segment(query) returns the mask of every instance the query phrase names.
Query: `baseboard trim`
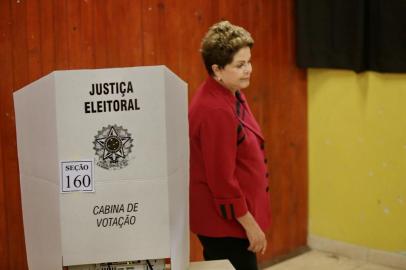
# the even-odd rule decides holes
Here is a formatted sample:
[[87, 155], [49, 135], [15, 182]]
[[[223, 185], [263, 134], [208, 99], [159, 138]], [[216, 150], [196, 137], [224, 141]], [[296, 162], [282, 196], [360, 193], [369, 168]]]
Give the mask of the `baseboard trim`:
[[258, 264], [260, 269], [264, 269], [284, 261], [295, 257], [310, 251], [310, 248], [307, 246], [301, 246], [292, 251], [287, 254], [282, 255], [274, 257], [272, 259], [264, 261]]
[[402, 269], [406, 269], [406, 255], [395, 253], [379, 250], [372, 249], [343, 242], [329, 239], [313, 235], [308, 235], [308, 245], [311, 249], [328, 252], [339, 255], [354, 259], [363, 260], [372, 263]]

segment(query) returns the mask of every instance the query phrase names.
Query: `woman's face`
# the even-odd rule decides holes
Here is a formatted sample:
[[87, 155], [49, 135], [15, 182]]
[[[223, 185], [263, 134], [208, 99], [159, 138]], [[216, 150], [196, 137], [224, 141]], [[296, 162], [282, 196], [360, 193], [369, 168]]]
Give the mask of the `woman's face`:
[[234, 56], [232, 62], [221, 69], [217, 65], [213, 65], [213, 69], [215, 74], [215, 78], [224, 86], [230, 90], [234, 92], [238, 90], [243, 89], [249, 86], [250, 82], [250, 76], [252, 71], [251, 60], [251, 52], [249, 47], [244, 47], [239, 50]]

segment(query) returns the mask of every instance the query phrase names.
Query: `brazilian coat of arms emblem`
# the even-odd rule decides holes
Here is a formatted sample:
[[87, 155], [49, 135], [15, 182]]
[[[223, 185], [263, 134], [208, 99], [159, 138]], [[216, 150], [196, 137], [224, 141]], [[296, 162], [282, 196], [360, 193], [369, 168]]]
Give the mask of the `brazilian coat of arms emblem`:
[[114, 124], [115, 125], [109, 125], [99, 130], [93, 141], [94, 149], [96, 153], [97, 158], [96, 163], [99, 167], [110, 170], [120, 169], [125, 167], [128, 165], [129, 155], [131, 152], [133, 145], [133, 140], [128, 130]]

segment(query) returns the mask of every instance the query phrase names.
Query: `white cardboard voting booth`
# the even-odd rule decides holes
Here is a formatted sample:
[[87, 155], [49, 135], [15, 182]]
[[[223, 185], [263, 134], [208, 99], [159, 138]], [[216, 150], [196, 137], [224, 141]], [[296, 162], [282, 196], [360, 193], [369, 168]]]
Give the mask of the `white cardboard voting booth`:
[[164, 66], [88, 70], [56, 71], [30, 84], [14, 94], [24, 227], [29, 270], [59, 269], [63, 266], [133, 260], [171, 258], [171, 268], [175, 270], [186, 270], [189, 264], [188, 175], [189, 153], [187, 111], [187, 85]]

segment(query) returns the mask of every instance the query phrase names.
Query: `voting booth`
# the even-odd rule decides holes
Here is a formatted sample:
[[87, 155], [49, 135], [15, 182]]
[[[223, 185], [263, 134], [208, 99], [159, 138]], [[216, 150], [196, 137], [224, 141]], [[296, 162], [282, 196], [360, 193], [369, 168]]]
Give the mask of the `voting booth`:
[[55, 71], [14, 93], [23, 218], [28, 264], [30, 270], [59, 269], [66, 266], [137, 260], [171, 258], [171, 270], [188, 270], [189, 260], [188, 177], [189, 152], [187, 110], [187, 84], [164, 66], [141, 67], [87, 70]]

